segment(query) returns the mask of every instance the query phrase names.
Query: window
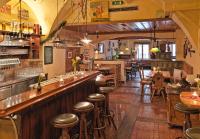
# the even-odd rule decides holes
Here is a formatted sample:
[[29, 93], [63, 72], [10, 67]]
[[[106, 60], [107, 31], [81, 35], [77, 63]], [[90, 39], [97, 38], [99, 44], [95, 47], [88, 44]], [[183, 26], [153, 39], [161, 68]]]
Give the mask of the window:
[[176, 57], [176, 44], [174, 43], [169, 43], [171, 44], [166, 44], [166, 52], [171, 52], [171, 56], [174, 58]]
[[149, 44], [145, 43], [137, 43], [136, 42], [135, 47], [137, 51], [137, 59], [149, 59], [150, 58], [150, 54], [149, 49], [150, 48]]

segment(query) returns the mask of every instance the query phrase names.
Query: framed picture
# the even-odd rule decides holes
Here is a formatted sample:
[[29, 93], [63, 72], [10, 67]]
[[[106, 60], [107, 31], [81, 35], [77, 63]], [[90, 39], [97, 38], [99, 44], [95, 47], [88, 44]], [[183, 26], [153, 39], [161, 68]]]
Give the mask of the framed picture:
[[88, 56], [89, 54], [89, 49], [84, 49], [84, 53], [83, 51], [84, 56]]
[[105, 53], [104, 52], [104, 44], [102, 43], [98, 43], [98, 48], [99, 54]]
[[45, 46], [44, 49], [44, 64], [52, 64], [53, 62], [53, 47], [51, 46]]
[[71, 59], [72, 57], [72, 52], [68, 52], [67, 55], [68, 59]]

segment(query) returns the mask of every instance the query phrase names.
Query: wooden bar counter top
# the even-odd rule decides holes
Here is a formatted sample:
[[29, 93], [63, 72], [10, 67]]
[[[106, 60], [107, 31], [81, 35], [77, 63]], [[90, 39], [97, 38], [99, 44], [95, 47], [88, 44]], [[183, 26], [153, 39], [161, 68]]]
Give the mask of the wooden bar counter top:
[[[15, 121], [17, 127], [18, 135], [18, 139], [50, 139], [59, 138], [60, 134], [60, 130], [56, 130], [52, 127], [51, 122], [52, 118], [59, 114], [69, 112], [73, 112], [73, 105], [80, 101], [85, 101], [88, 95], [95, 92], [96, 88], [95, 87], [95, 77], [101, 72], [95, 71], [85, 72], [80, 75], [71, 77], [64, 79], [64, 83], [61, 87], [59, 83], [60, 82], [56, 82], [42, 87], [42, 89], [39, 93], [36, 89], [31, 89], [18, 95], [12, 96], [4, 100], [0, 101], [0, 116], [2, 120], [4, 117], [13, 115], [17, 117], [14, 121]], [[1, 133], [1, 127], [0, 130], [0, 138], [2, 138]], [[10, 137], [5, 137], [8, 139]]]

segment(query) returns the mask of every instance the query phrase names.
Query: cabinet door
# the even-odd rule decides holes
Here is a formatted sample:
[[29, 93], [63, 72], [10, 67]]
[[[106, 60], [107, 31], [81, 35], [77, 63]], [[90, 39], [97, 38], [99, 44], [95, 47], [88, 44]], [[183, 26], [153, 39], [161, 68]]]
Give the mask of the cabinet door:
[[1, 87], [0, 90], [0, 100], [5, 99], [11, 96], [11, 86], [7, 86], [5, 87]]

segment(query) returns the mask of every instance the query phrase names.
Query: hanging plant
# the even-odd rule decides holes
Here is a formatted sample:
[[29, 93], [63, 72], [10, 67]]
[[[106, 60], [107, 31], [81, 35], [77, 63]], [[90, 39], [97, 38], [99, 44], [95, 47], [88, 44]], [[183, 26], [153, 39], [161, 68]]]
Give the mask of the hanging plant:
[[64, 22], [61, 22], [59, 26], [46, 37], [45, 39], [41, 40], [40, 44], [42, 45], [43, 44], [48, 41], [52, 39], [59, 30], [66, 25], [67, 21], [62, 21]]

